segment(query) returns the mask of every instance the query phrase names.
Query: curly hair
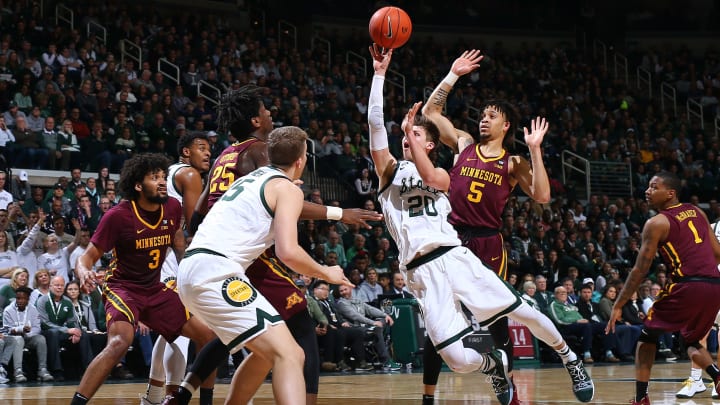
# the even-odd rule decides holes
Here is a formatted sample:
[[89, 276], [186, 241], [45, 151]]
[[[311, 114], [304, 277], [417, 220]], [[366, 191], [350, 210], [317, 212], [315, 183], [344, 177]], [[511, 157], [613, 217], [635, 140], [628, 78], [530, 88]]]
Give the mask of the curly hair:
[[150, 153], [138, 154], [127, 160], [125, 162], [121, 171], [119, 181], [117, 185], [123, 197], [130, 200], [137, 200], [139, 197], [139, 192], [135, 189], [135, 185], [142, 182], [146, 175], [162, 171], [166, 173], [170, 164], [169, 159], [162, 154]]
[[247, 85], [236, 90], [232, 90], [222, 95], [220, 102], [217, 107], [217, 122], [218, 128], [222, 131], [231, 133], [236, 138], [241, 141], [247, 139], [254, 130], [251, 119], [258, 116], [260, 108], [263, 103], [261, 96], [263, 88], [253, 85]]

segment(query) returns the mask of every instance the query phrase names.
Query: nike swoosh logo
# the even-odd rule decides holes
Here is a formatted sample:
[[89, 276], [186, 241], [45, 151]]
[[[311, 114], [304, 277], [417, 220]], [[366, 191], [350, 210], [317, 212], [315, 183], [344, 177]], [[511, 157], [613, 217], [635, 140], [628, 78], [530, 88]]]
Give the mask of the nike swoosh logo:
[[138, 230], [135, 232], [138, 234], [140, 234], [146, 230], [148, 228], [143, 228]]
[[492, 257], [491, 259], [492, 261], [496, 261], [496, 260], [500, 259], [500, 256], [496, 257]]
[[386, 36], [388, 38], [392, 38], [393, 34], [392, 30], [391, 17], [389, 16], [387, 16], [388, 32]]

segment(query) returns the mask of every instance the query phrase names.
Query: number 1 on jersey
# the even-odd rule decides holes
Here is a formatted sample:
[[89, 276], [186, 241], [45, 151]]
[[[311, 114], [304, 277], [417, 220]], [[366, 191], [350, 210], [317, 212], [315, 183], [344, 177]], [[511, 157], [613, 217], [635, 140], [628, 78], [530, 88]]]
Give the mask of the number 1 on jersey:
[[698, 232], [692, 220], [688, 220], [687, 224], [690, 230], [693, 234], [695, 239], [694, 240], [695, 243], [698, 244], [702, 243], [703, 241], [700, 237]]

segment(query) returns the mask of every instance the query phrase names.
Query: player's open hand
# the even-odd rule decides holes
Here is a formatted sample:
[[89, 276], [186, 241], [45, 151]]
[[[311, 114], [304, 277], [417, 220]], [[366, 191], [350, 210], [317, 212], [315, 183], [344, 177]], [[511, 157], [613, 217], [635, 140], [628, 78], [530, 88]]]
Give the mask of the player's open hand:
[[407, 113], [405, 118], [402, 123], [402, 128], [409, 141], [413, 134], [413, 129], [415, 118], [422, 105], [422, 102], [416, 102], [410, 109]]
[[365, 210], [365, 209], [354, 208], [352, 209], [343, 209], [343, 212], [341, 220], [343, 223], [350, 224], [356, 224], [362, 227], [367, 229], [371, 229], [373, 227], [366, 222], [369, 221], [381, 221], [383, 217], [382, 215], [374, 211]]
[[369, 49], [373, 60], [373, 66], [375, 73], [379, 75], [384, 76], [387, 70], [391, 60], [393, 49], [384, 49], [374, 43]]
[[524, 127], [524, 136], [526, 144], [530, 147], [540, 147], [543, 141], [544, 137], [547, 132], [549, 125], [547, 121], [543, 118], [538, 116], [536, 119], [531, 120], [531, 128], [530, 133], [527, 127]]
[[480, 54], [480, 50], [473, 49], [473, 50], [466, 51], [458, 58], [454, 61], [451, 67], [451, 72], [459, 76], [461, 76], [469, 73], [476, 69], [480, 66], [480, 61], [485, 57]]

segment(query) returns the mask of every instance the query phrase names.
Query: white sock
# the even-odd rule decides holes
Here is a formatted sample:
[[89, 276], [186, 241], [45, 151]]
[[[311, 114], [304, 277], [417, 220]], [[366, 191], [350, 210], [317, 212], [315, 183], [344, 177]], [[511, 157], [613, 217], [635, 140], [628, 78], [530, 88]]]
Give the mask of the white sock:
[[692, 369], [691, 367], [691, 371], [690, 375], [691, 377], [694, 381], [698, 381], [701, 380], [702, 376], [702, 369], [693, 367]]
[[152, 385], [148, 384], [148, 388], [146, 394], [146, 398], [149, 402], [156, 403], [160, 403], [164, 399], [165, 393], [165, 387], [159, 387]]
[[561, 358], [564, 365], [565, 364], [569, 362], [577, 360], [577, 355], [571, 350], [567, 344], [563, 343], [563, 347], [557, 350], [556, 351]]

